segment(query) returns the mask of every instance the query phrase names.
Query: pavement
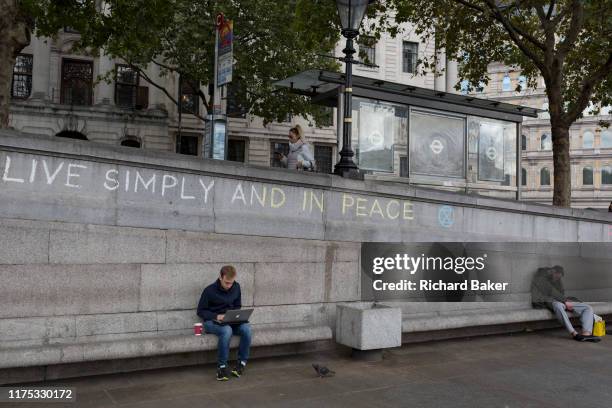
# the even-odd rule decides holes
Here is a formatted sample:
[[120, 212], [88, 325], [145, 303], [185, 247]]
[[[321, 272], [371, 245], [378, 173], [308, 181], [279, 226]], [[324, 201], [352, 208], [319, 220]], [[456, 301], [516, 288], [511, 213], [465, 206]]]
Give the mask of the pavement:
[[[251, 360], [243, 377], [225, 382], [215, 382], [215, 367], [211, 365], [172, 368], [44, 382], [44, 385], [76, 387], [77, 401], [69, 404], [19, 403], [0, 405], [20, 408], [63, 407], [137, 408], [252, 407], [433, 407], [497, 407], [504, 408], [527, 407], [609, 407], [612, 403], [612, 336], [604, 337], [600, 343], [580, 343], [572, 340], [561, 329], [536, 332], [412, 344], [385, 352], [383, 361], [377, 362], [354, 361], [342, 350], [293, 356]], [[337, 373], [333, 378], [318, 378], [311, 364], [315, 362], [326, 365]]]

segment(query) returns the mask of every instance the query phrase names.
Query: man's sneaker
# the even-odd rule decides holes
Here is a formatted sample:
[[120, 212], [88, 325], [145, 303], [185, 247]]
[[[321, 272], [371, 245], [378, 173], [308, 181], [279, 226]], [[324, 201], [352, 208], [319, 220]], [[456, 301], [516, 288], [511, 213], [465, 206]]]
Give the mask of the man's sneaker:
[[243, 374], [246, 367], [246, 363], [241, 361], [237, 362], [236, 366], [232, 371], [232, 375], [236, 376], [234, 377], [239, 377]]
[[217, 381], [227, 381], [229, 380], [229, 376], [228, 371], [226, 366], [219, 366], [217, 370], [217, 378], [216, 376]]

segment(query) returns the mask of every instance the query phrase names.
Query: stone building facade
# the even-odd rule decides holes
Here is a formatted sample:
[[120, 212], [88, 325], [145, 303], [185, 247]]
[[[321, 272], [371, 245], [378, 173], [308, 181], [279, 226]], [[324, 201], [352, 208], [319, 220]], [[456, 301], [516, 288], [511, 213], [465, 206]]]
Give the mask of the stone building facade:
[[[33, 134], [65, 136], [112, 144], [175, 152], [202, 157], [205, 143], [204, 135], [206, 130], [204, 121], [191, 114], [194, 108], [203, 118], [208, 113], [195, 96], [181, 92], [178, 77], [170, 75], [162, 78], [157, 67], [151, 64], [146, 74], [156, 82], [163, 85], [168, 92], [183, 99], [184, 106], [180, 122], [178, 108], [163, 92], [139, 77], [119, 60], [113, 60], [105, 55], [91, 56], [73, 53], [72, 48], [79, 34], [66, 29], [53, 38], [33, 38], [31, 43], [18, 58], [13, 79], [13, 94], [9, 125], [17, 130]], [[264, 166], [273, 166], [272, 153], [287, 146], [287, 135], [290, 128], [299, 122], [305, 130], [307, 140], [314, 145], [318, 171], [331, 172], [337, 156], [336, 110], [331, 115], [329, 126], [319, 127], [310, 126], [305, 118], [291, 117], [281, 123], [264, 124], [262, 119], [249, 114], [235, 118], [228, 118], [228, 159]], [[357, 67], [355, 75], [377, 77], [423, 87], [434, 87], [434, 75], [416, 76], [414, 72], [418, 55], [434, 52], [432, 47], [422, 42], [413, 33], [397, 38], [383, 37], [372, 50], [379, 68]], [[117, 69], [118, 79], [113, 82], [98, 80], [100, 76]], [[342, 48], [339, 44], [338, 56]]]
[[[476, 92], [476, 96], [494, 99], [510, 103], [523, 105], [544, 110], [537, 119], [525, 118], [522, 127], [522, 200], [548, 204], [552, 203], [553, 185], [552, 140], [548, 112], [548, 105], [543, 79], [538, 79], [538, 88], [516, 91], [517, 85], [524, 85], [526, 79], [519, 72], [501, 64], [491, 64], [489, 68], [491, 82], [480, 92]], [[612, 200], [612, 128], [602, 127], [601, 122], [612, 122], [612, 107], [603, 107], [598, 114], [590, 114], [591, 108], [585, 109], [583, 118], [579, 119], [570, 129], [570, 145], [572, 196], [572, 206], [578, 208], [607, 208]]]

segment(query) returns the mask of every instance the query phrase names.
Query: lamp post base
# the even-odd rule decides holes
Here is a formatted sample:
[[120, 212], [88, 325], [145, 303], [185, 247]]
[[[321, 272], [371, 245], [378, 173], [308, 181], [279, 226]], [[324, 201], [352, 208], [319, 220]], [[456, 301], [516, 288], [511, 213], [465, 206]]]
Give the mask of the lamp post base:
[[359, 180], [364, 180], [364, 172], [363, 172], [357, 168], [340, 168], [336, 166], [334, 170], [334, 174], [340, 176], [344, 178], [347, 178]]

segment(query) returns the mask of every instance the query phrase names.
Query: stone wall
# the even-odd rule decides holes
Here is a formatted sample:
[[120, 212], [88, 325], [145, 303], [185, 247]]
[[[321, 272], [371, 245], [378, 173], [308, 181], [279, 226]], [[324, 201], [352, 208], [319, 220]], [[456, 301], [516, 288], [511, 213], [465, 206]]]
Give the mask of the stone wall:
[[194, 310], [203, 287], [214, 280], [222, 264], [236, 264], [243, 291], [243, 304], [256, 307], [252, 322], [259, 325], [334, 325], [335, 303], [360, 300], [359, 261], [361, 242], [494, 241], [611, 241], [609, 214], [575, 209], [563, 209], [414, 188], [404, 183], [348, 180], [329, 175], [305, 173], [197, 159], [167, 153], [108, 146], [84, 141], [60, 140], [4, 131], [0, 132], [0, 304], [0, 348], [16, 348], [81, 341], [109, 341], [161, 333], [187, 333], [196, 318]]

